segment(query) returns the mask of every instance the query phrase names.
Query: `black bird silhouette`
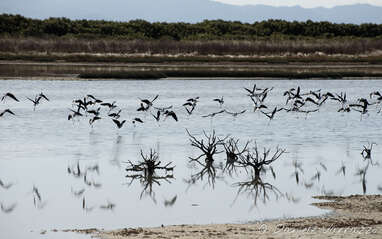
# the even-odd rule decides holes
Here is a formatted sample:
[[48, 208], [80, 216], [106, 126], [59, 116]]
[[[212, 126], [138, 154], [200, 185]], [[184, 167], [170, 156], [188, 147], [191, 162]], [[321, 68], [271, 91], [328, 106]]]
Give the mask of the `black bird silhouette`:
[[124, 124], [126, 121], [127, 120], [120, 121], [116, 119], [112, 119], [112, 120], [116, 125], [118, 128], [118, 129], [122, 128]]
[[368, 112], [367, 107], [372, 104], [367, 101], [368, 100], [364, 98], [360, 98], [359, 100], [358, 98], [358, 102], [361, 104], [351, 104], [348, 106], [353, 107], [359, 107], [362, 109], [360, 110], [356, 109], [358, 108], [352, 108], [356, 111], [360, 112], [362, 114], [366, 114]]
[[283, 109], [277, 109], [277, 107], [275, 107], [273, 111], [268, 113], [266, 113], [262, 111], [260, 112], [263, 113], [265, 115], [271, 120], [274, 118], [275, 113]]
[[119, 119], [120, 117], [121, 109], [117, 112], [108, 114], [108, 116], [114, 118], [115, 119]]
[[190, 109], [188, 108], [186, 107], [188, 106], [184, 106], [184, 107], [186, 110], [189, 116], [190, 115], [192, 114], [194, 110], [196, 105], [194, 104], [192, 104]]
[[226, 113], [232, 115], [233, 117], [237, 117], [237, 116], [246, 112], [246, 110], [243, 110], [239, 112], [230, 112], [226, 110], [225, 111]]
[[187, 102], [182, 105], [183, 106], [187, 107], [185, 106], [191, 106], [191, 107], [195, 105], [193, 102]]
[[105, 106], [109, 108], [109, 112], [117, 107], [116, 102], [116, 101], [111, 102], [113, 103], [102, 103], [99, 105], [104, 106]]
[[39, 97], [45, 99], [47, 101], [49, 101], [48, 97], [41, 92], [38, 96]]
[[96, 121], [101, 119], [101, 117], [95, 116], [93, 118], [89, 119], [89, 123], [92, 127], [93, 125], [93, 123], [96, 122]]
[[252, 97], [250, 97], [252, 101], [254, 104], [254, 108], [253, 112], [256, 112], [258, 110], [264, 109], [268, 107], [262, 103], [263, 102], [258, 101]]
[[10, 109], [5, 109], [4, 111], [0, 113], [0, 117], [1, 117], [6, 113], [10, 114], [15, 115]]
[[187, 102], [182, 105], [185, 106], [189, 106], [194, 108], [199, 100], [199, 97], [194, 97], [196, 98], [190, 98], [186, 100]]
[[342, 92], [339, 94], [336, 93], [336, 98], [335, 96], [330, 99], [334, 100], [339, 101], [339, 102], [343, 104], [343, 105], [347, 103], [346, 92]]
[[215, 101], [219, 103], [220, 107], [224, 104], [224, 100], [223, 96], [220, 98], [216, 98], [212, 100]]
[[36, 96], [35, 96], [34, 100], [28, 97], [26, 97], [27, 99], [33, 103], [34, 109], [35, 111], [36, 106], [39, 104], [42, 97]]
[[75, 111], [71, 109], [68, 109], [73, 113], [68, 115], [68, 120], [74, 119], [75, 117], [80, 116], [84, 116], [79, 112], [80, 108], [79, 107], [77, 111]]
[[178, 121], [177, 115], [176, 115], [174, 111], [170, 111], [166, 110], [164, 113], [164, 114], [166, 118], [170, 116], [176, 121]]
[[155, 107], [153, 108], [161, 112], [162, 113], [166, 111], [167, 110], [169, 110], [173, 108], [173, 107], [171, 104], [170, 106], [164, 107]]
[[141, 119], [136, 117], [137, 118], [134, 118], [132, 122], [134, 125], [134, 127], [136, 122], [143, 123], [144, 123]]
[[[305, 102], [311, 102], [316, 105], [319, 106], [321, 106], [324, 102], [325, 104], [325, 101], [329, 98], [327, 97], [319, 97], [321, 98], [316, 100], [318, 101], [313, 100], [311, 97], [307, 97], [305, 100]], [[322, 101], [319, 101], [320, 100]]]
[[186, 101], [189, 102], [194, 102], [192, 103], [198, 102], [198, 101], [200, 97], [198, 96], [196, 97], [187, 99]]
[[300, 94], [300, 87], [299, 85], [295, 94], [294, 93], [294, 98], [297, 98], [302, 99], [301, 95]]
[[140, 107], [136, 110], [139, 111], [146, 111], [150, 108], [147, 106], [145, 107], [143, 103], [140, 103]]
[[94, 110], [88, 110], [87, 113], [92, 114], [95, 116], [99, 116], [100, 112], [100, 108], [99, 106], [96, 110], [92, 109]]
[[9, 93], [4, 94], [1, 99], [1, 101], [4, 101], [7, 97], [13, 99], [15, 101], [19, 102], [19, 101], [12, 93], [8, 92]]
[[160, 95], [156, 95], [152, 100], [146, 99], [140, 99], [142, 103], [146, 104], [146, 107], [149, 108], [153, 105], [153, 103], [159, 96]]
[[221, 110], [221, 111], [216, 112], [201, 116], [205, 118], [207, 117], [211, 117], [211, 118], [217, 115], [225, 112], [225, 110]]
[[155, 119], [157, 122], [160, 120], [160, 116], [161, 112], [158, 110], [156, 115], [152, 114], [151, 114]]
[[73, 103], [77, 104], [77, 106], [80, 110], [80, 108], [86, 111], [88, 109], [88, 105], [90, 105], [95, 104], [91, 101], [88, 101], [86, 97], [84, 97], [83, 100], [79, 99], [73, 101]]
[[92, 95], [88, 94], [87, 97], [92, 99], [93, 101], [94, 99], [94, 103], [102, 103], [103, 101], [99, 99], [98, 99]]
[[255, 96], [256, 92], [256, 90], [263, 90], [261, 89], [256, 87], [256, 84], [254, 84], [252, 88], [253, 89], [249, 89], [245, 87], [243, 88], [249, 93], [248, 96], [253, 97]]
[[344, 106], [339, 109], [338, 110], [337, 112], [350, 112], [351, 110], [349, 106]]

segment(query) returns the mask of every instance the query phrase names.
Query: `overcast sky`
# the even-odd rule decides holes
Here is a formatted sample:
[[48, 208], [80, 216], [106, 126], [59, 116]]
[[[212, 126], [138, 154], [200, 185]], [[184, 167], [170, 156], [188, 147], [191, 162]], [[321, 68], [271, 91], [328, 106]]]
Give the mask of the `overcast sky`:
[[347, 5], [361, 3], [382, 6], [382, 0], [214, 0], [216, 1], [231, 4], [240, 5], [253, 4], [251, 5], [260, 4], [278, 6], [293, 6], [298, 5], [306, 8], [319, 7], [331, 7], [339, 5]]

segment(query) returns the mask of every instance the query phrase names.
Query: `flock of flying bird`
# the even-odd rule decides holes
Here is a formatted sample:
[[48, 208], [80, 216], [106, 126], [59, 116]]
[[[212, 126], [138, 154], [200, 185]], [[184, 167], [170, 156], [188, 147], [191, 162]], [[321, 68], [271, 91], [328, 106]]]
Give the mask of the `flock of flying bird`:
[[[253, 105], [252, 112], [260, 112], [270, 120], [274, 120], [276, 113], [281, 111], [303, 113], [307, 114], [319, 111], [320, 107], [328, 101], [339, 102], [338, 112], [349, 112], [353, 111], [358, 112], [362, 115], [368, 114], [369, 110], [369, 106], [373, 105], [380, 106], [382, 102], [382, 94], [378, 91], [371, 92], [368, 98], [360, 98], [353, 102], [348, 101], [347, 96], [345, 92], [335, 93], [328, 92], [322, 93], [321, 90], [302, 92], [300, 87], [290, 89], [284, 92], [283, 96], [287, 98], [284, 106], [271, 108], [267, 103], [268, 95], [274, 88], [259, 88], [255, 85], [251, 88], [243, 88]], [[92, 127], [95, 122], [102, 119], [101, 114], [101, 109], [106, 108], [108, 117], [112, 120], [118, 129], [121, 129], [127, 121], [119, 119], [121, 115], [121, 109], [116, 104], [116, 100], [111, 103], [104, 102], [92, 95], [87, 95], [84, 97], [73, 101], [73, 108], [68, 116], [68, 120], [72, 120], [81, 116], [90, 116], [89, 123]], [[153, 99], [139, 99], [139, 104], [136, 110], [138, 112], [148, 112], [158, 123], [163, 117], [163, 121], [169, 117], [176, 121], [180, 120], [173, 109], [173, 105], [159, 107], [154, 104], [160, 95], [156, 95]], [[221, 109], [219, 111], [213, 112], [207, 114], [201, 115], [202, 118], [213, 117], [224, 113], [236, 117], [248, 111], [244, 109], [234, 112], [223, 108], [225, 102], [223, 97], [211, 99], [218, 104]], [[197, 96], [186, 100], [181, 106], [188, 115], [193, 115], [201, 98]], [[132, 124], [143, 123], [142, 117], [136, 117], [131, 120]], [[380, 108], [377, 113], [381, 112]]]
[[[360, 98], [353, 102], [349, 101], [345, 92], [336, 93], [326, 92], [319, 90], [303, 92], [300, 87], [290, 89], [283, 92], [283, 95], [286, 99], [285, 104], [281, 107], [276, 106], [271, 108], [267, 101], [269, 94], [274, 88], [258, 88], [255, 83], [252, 88], [244, 88], [244, 91], [253, 105], [251, 111], [255, 112], [259, 112], [270, 120], [274, 119], [277, 113], [281, 111], [303, 113], [307, 114], [316, 112], [328, 101], [338, 102], [339, 104], [337, 111], [345, 113], [353, 111], [358, 112], [362, 115], [368, 114], [371, 105], [381, 106], [382, 101], [382, 94], [378, 91], [371, 92], [367, 98]], [[123, 127], [127, 121], [126, 119], [120, 120], [122, 109], [116, 105], [116, 100], [111, 103], [102, 100], [89, 94], [84, 97], [73, 100], [67, 119], [73, 121], [80, 118], [89, 117], [88, 124], [92, 126], [98, 121], [105, 118], [109, 118], [119, 130]], [[136, 111], [140, 113], [150, 114], [156, 121], [165, 120], [169, 117], [175, 121], [180, 120], [173, 109], [172, 105], [161, 107], [155, 105], [160, 95], [157, 95], [151, 99], [139, 99]], [[101, 187], [101, 184], [89, 179], [88, 172], [98, 172], [98, 166], [89, 167], [84, 170], [80, 170], [79, 163], [74, 167], [68, 167], [68, 173], [77, 178], [82, 178], [85, 184], [94, 188]], [[227, 114], [236, 117], [247, 112], [247, 108], [234, 112], [223, 108], [225, 103], [224, 97], [211, 99], [218, 104], [221, 110], [200, 116], [204, 118], [208, 117], [212, 118], [220, 114]], [[197, 96], [186, 100], [181, 106], [188, 115], [192, 115], [198, 107], [201, 98]], [[35, 207], [41, 209], [46, 205], [46, 201], [43, 201], [40, 193], [36, 186], [33, 186], [32, 193]], [[51, 101], [42, 91], [33, 98], [26, 97], [33, 105], [33, 110], [44, 101]], [[294, 171], [292, 175], [295, 179], [298, 185], [300, 181], [300, 176], [303, 172], [300, 161], [293, 161]], [[85, 189], [71, 191], [77, 198], [82, 196], [82, 208], [86, 211], [91, 211], [95, 207], [89, 207], [83, 195]], [[1, 98], [1, 102], [10, 101], [21, 102], [13, 93], [7, 92]], [[373, 145], [372, 143], [369, 147], [365, 146], [361, 153], [364, 159], [371, 160], [371, 152]], [[366, 187], [365, 178], [369, 163], [366, 167], [359, 170], [356, 175], [360, 175], [365, 193]], [[0, 111], [0, 118], [9, 115], [18, 116], [13, 110], [8, 108]], [[1, 203], [1, 210], [5, 213], [12, 212], [17, 204], [7, 206]], [[8, 189], [13, 186], [13, 183], [6, 183], [0, 180], [0, 187], [4, 189]], [[143, 118], [135, 117], [130, 122], [135, 126], [137, 123], [144, 124]], [[99, 206], [103, 209], [113, 209], [116, 205], [107, 201], [107, 204]], [[318, 169], [317, 172], [310, 180], [320, 180], [321, 173]], [[343, 163], [338, 173], [345, 175], [345, 166]], [[306, 188], [310, 188], [314, 183], [303, 182]], [[326, 166], [321, 164], [322, 169], [326, 171]], [[380, 108], [377, 113], [381, 112]]]
[[[253, 87], [244, 89], [253, 106], [252, 112], [260, 112], [270, 120], [274, 119], [276, 114], [281, 111], [303, 113], [307, 114], [319, 111], [320, 107], [329, 101], [339, 102], [338, 112], [349, 112], [354, 111], [358, 112], [362, 115], [368, 114], [371, 105], [375, 105], [380, 106], [382, 102], [382, 94], [378, 91], [374, 91], [369, 94], [369, 97], [359, 98], [355, 102], [350, 102], [347, 98], [346, 92], [335, 93], [327, 92], [323, 93], [321, 90], [309, 91], [303, 92], [300, 87], [288, 89], [282, 94], [286, 99], [285, 105], [272, 107], [267, 103], [268, 95], [274, 88], [259, 88], [255, 83]], [[84, 97], [73, 100], [73, 107], [68, 116], [68, 120], [72, 120], [84, 116], [90, 116], [89, 123], [92, 126], [96, 122], [106, 117], [101, 115], [101, 108], [107, 109], [107, 115], [114, 123], [117, 128], [122, 128], [127, 120], [120, 120], [122, 109], [116, 105], [116, 101], [109, 103], [97, 98], [89, 93]], [[178, 122], [178, 117], [174, 110], [172, 105], [161, 107], [153, 105], [159, 97], [157, 94], [153, 99], [139, 99], [139, 104], [136, 110], [138, 112], [149, 112], [158, 123], [163, 118], [164, 120], [169, 117]], [[225, 102], [223, 97], [212, 99], [222, 108], [218, 111], [203, 115], [202, 118], [213, 117], [225, 113], [235, 117], [245, 113], [248, 109], [243, 109], [239, 111], [235, 112], [223, 108]], [[193, 115], [201, 98], [197, 96], [186, 100], [182, 107], [188, 115]], [[42, 92], [33, 98], [26, 97], [33, 105], [34, 111], [42, 100], [50, 101]], [[8, 92], [1, 97], [1, 102], [9, 99], [18, 102], [20, 100], [12, 93]], [[7, 114], [15, 115], [15, 112], [8, 108], [0, 111], [0, 118]], [[135, 116], [131, 121], [134, 125], [137, 123], [144, 123], [143, 119]], [[381, 113], [381, 107], [377, 112]]]
[[[28, 97], [25, 98], [33, 103], [33, 109], [35, 110], [37, 105], [39, 105], [42, 99], [48, 101], [50, 100], [41, 92], [34, 97], [34, 99], [32, 99]], [[20, 102], [19, 100], [13, 93], [7, 92], [1, 98], [1, 102], [4, 102], [9, 99], [14, 101], [16, 102]], [[8, 108], [0, 112], [0, 117], [2, 117], [6, 114], [16, 115], [15, 114], [15, 113]]]

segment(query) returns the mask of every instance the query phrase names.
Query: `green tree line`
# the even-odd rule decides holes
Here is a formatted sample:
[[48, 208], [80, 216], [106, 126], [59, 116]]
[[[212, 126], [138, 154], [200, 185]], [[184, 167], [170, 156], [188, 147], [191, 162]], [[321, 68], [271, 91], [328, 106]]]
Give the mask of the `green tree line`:
[[72, 20], [65, 18], [51, 18], [43, 20], [27, 18], [20, 15], [1, 14], [0, 17], [0, 35], [19, 36], [31, 36], [36, 37], [55, 36], [59, 37], [64, 36], [84, 38], [95, 38], [142, 39], [152, 40], [159, 39], [186, 40], [248, 40], [260, 37], [280, 36], [291, 37], [318, 37], [322, 38], [343, 37], [382, 37], [382, 24], [336, 24], [324, 21], [320, 22], [314, 22], [309, 20], [305, 22], [277, 20], [270, 20], [251, 23], [244, 23], [236, 21], [208, 20], [194, 24], [181, 22], [175, 23], [157, 22], [151, 23], [144, 20], [133, 20], [126, 22], [121, 22], [98, 20]]

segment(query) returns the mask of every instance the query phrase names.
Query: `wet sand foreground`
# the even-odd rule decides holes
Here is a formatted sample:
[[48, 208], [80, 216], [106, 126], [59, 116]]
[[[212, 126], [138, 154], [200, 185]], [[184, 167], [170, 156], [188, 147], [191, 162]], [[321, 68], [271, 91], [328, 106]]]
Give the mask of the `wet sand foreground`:
[[184, 225], [164, 226], [153, 228], [125, 228], [117, 230], [108, 231], [97, 229], [87, 229], [63, 230], [67, 232], [75, 232], [89, 234], [93, 237], [105, 239], [140, 238], [268, 238], [357, 238], [382, 238], [382, 195], [353, 195], [345, 197], [337, 196], [318, 196], [313, 198], [327, 201], [312, 204], [320, 208], [333, 210], [333, 212], [320, 217], [310, 217], [304, 218], [276, 220], [243, 224], [221, 224], [199, 225]]

